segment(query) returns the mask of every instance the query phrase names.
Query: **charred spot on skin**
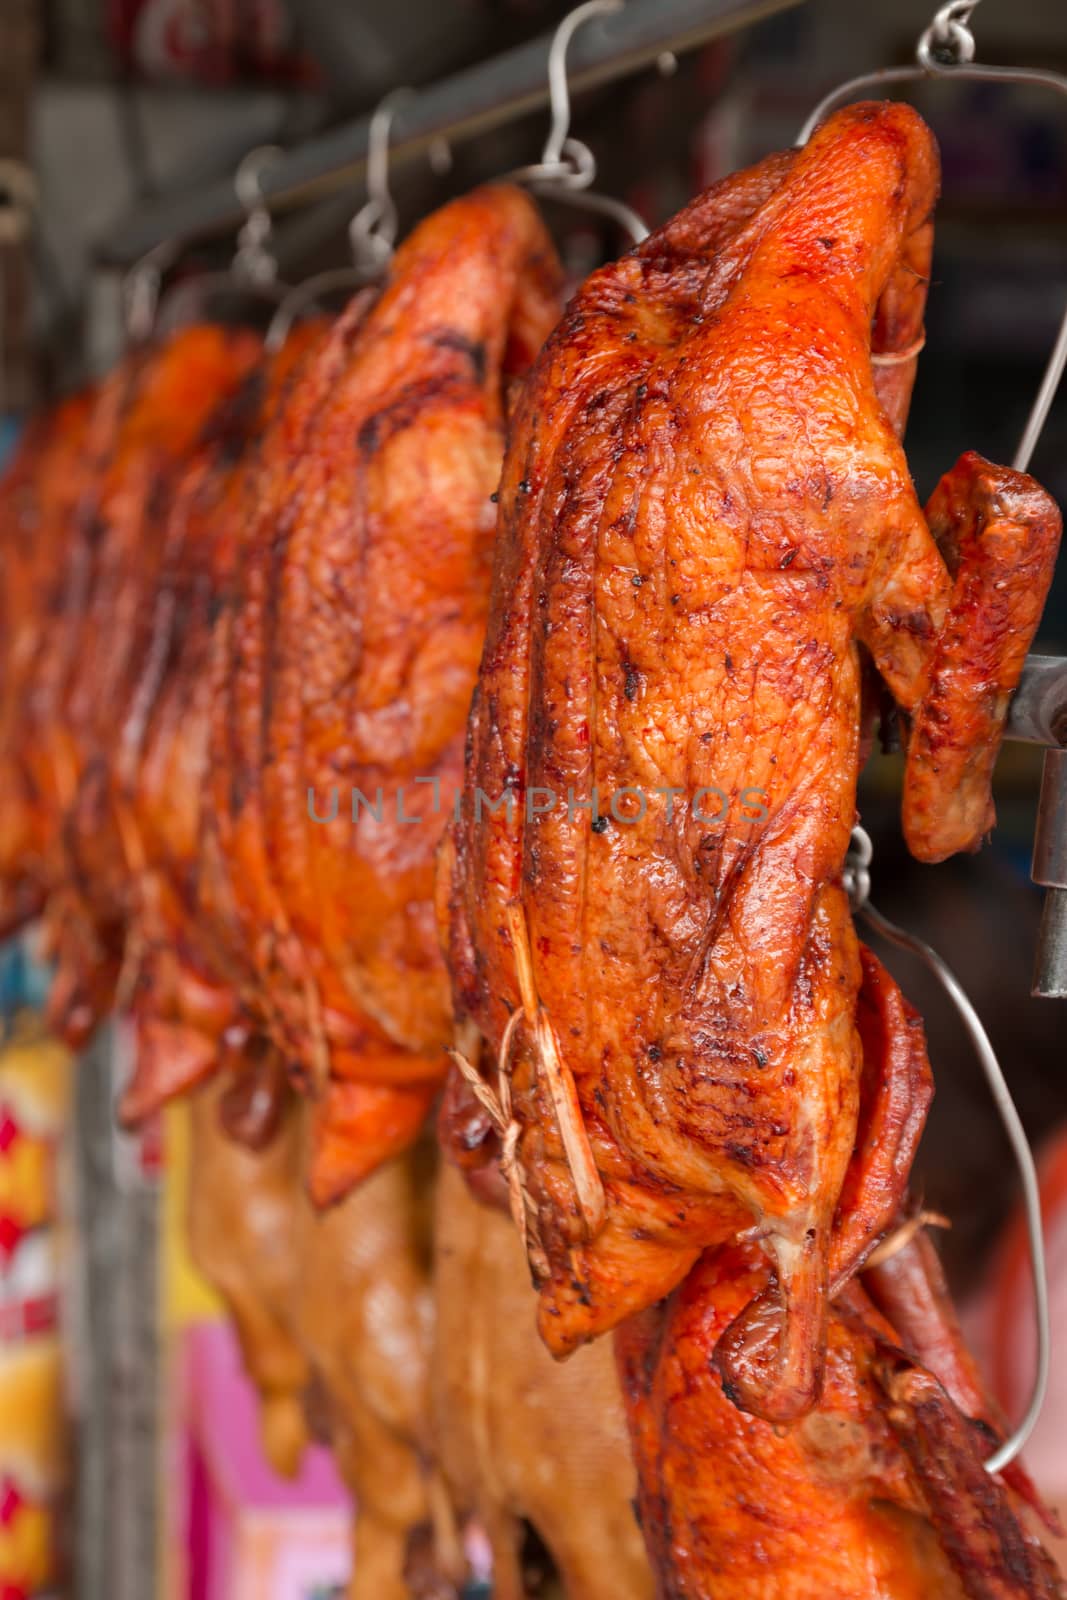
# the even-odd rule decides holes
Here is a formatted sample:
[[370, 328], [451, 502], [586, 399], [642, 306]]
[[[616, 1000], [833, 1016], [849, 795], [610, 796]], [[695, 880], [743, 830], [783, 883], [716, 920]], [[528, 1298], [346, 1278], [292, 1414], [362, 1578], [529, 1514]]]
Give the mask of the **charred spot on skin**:
[[633, 587], [640, 588], [646, 580], [644, 576], [638, 573], [632, 574], [631, 581]]
[[487, 371], [487, 354], [484, 342], [470, 339], [458, 331], [446, 330], [431, 336], [430, 343], [435, 347], [456, 352], [466, 357], [470, 362], [476, 382], [480, 384], [484, 382]]
[[678, 604], [681, 598], [679, 594], [675, 593], [670, 596], [670, 603], [674, 605]]
[[529, 479], [523, 478], [518, 485], [518, 493], [526, 494], [530, 492], [531, 485]]
[[499, 492], [495, 491], [489, 496], [491, 503], [495, 504], [499, 503], [500, 496]]
[[797, 557], [798, 551], [794, 548], [785, 554], [779, 563], [779, 570], [784, 570], [791, 566]]
[[625, 698], [631, 702], [635, 701], [640, 685], [640, 673], [632, 663], [626, 662], [624, 669], [625, 676], [624, 689]]
[[592, 818], [590, 822], [590, 827], [591, 831], [597, 834], [602, 834], [606, 832], [608, 828], [608, 819], [606, 816], [598, 815]]
[[909, 613], [891, 612], [887, 614], [886, 621], [891, 629], [908, 633], [915, 637], [925, 639], [933, 636], [933, 624], [927, 611], [916, 611]]
[[302, 1063], [298, 1061], [288, 1061], [286, 1068], [287, 1076], [294, 1087], [301, 1092], [307, 1092], [311, 1086], [311, 1077], [308, 1068]]
[[[742, 1404], [743, 1398], [743, 1390], [732, 1379], [720, 1373], [720, 1380], [724, 1397], [741, 1412], [745, 1409]], [[714, 1374], [719, 1372], [714, 1360], [714, 1352], [708, 1358], [708, 1369]]]
[[646, 1053], [651, 1061], [656, 1062], [662, 1060], [662, 1049], [656, 1042], [648, 1044]]
[[731, 656], [728, 652], [724, 657], [724, 667], [727, 673], [732, 673], [733, 669], [733, 661]]
[[759, 1045], [753, 1047], [752, 1052], [756, 1067], [761, 1070], [766, 1068], [769, 1058], [766, 1051]]

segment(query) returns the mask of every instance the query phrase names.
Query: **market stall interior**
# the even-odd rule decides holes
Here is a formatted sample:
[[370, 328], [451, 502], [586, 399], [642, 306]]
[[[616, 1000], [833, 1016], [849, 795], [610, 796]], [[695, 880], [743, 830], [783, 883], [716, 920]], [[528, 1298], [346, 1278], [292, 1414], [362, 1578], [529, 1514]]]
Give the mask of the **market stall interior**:
[[1055, 0], [952, 0], [858, 13], [842, 0], [485, 0], [479, 5], [229, 5], [153, 0], [90, 9], [17, 0], [0, 33], [12, 69], [0, 86], [0, 1520], [0, 1593], [212, 1600], [223, 1596], [779, 1600], [1062, 1595], [1067, 1507], [1067, 1106], [1058, 1065], [1067, 985], [1067, 631], [1060, 545], [1067, 344], [1067, 19]]

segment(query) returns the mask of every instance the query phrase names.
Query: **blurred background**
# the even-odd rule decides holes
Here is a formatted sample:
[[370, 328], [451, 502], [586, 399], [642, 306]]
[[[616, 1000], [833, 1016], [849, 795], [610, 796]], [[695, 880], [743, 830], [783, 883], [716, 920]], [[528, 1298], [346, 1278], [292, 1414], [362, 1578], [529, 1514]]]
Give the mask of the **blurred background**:
[[[114, 361], [122, 340], [122, 282], [148, 218], [164, 237], [169, 211], [234, 172], [241, 156], [262, 143], [293, 147], [366, 113], [396, 85], [426, 86], [548, 32], [568, 7], [545, 0], [0, 0], [0, 316], [0, 423], [10, 439], [34, 408]], [[81, 1423], [74, 1481], [54, 1462], [42, 1478], [79, 1510], [57, 1522], [63, 1569], [89, 1600], [139, 1600], [182, 1590], [166, 1548], [174, 1514], [158, 1484], [160, 1369], [168, 1322], [204, 1305], [167, 1221], [180, 1203], [162, 1181], [158, 1140], [120, 1140], [109, 1117], [121, 1040], [103, 1039], [68, 1089], [31, 1019], [39, 981], [22, 950], [9, 953], [4, 976], [9, 1051], [43, 1052], [52, 1119], [46, 1146], [65, 1149], [56, 1186], [77, 1232], [69, 1291], [76, 1347], [61, 1384]], [[935, 81], [913, 95], [939, 137], [945, 174], [924, 351], [908, 436], [909, 457], [922, 496], [965, 448], [1010, 461], [1067, 302], [1067, 100], [1050, 92]], [[629, 203], [654, 227], [705, 184], [792, 141], [814, 105], [840, 79], [909, 60], [933, 9], [923, 0], [857, 6], [856, 0], [805, 0], [740, 32], [685, 51], [578, 98], [573, 127], [599, 160], [598, 188]], [[862, 783], [862, 817], [874, 840], [873, 899], [887, 915], [928, 939], [949, 960], [980, 1007], [1036, 1146], [1050, 1151], [1067, 1116], [1064, 1002], [1030, 999], [1030, 972], [1041, 900], [1028, 875], [1042, 753], [1010, 744], [997, 770], [999, 828], [980, 856], [925, 869], [906, 857], [897, 825], [900, 757], [875, 755]], [[1008, 1149], [960, 1022], [924, 969], [904, 956], [882, 952], [926, 1020], [939, 1092], [919, 1163], [924, 1203], [952, 1221], [941, 1243], [954, 1286], [970, 1303], [976, 1339], [989, 1345], [1000, 1315], [1002, 1383], [1021, 1402], [1026, 1354], [1026, 1284], [1001, 1233], [1017, 1191]], [[52, 1337], [54, 1276], [40, 1230], [57, 1205], [41, 1203], [29, 1221], [0, 1223], [0, 1310], [11, 1338], [0, 1344], [0, 1591], [6, 1599], [45, 1592], [35, 1581], [4, 1589], [3, 1554], [34, 1537], [4, 1446], [5, 1431], [22, 1442], [32, 1383], [23, 1364], [36, 1304], [38, 1353]], [[450, 194], [539, 157], [548, 118], [539, 110], [393, 174], [403, 229]], [[984, 0], [973, 20], [982, 61], [1067, 71], [1067, 7], [1062, 0]], [[365, 197], [358, 183], [288, 210], [277, 225], [278, 254], [288, 281], [346, 260], [345, 222]], [[620, 247], [613, 224], [549, 204], [548, 214], [575, 277]], [[21, 1055], [7, 1099], [0, 1060], [0, 1166], [42, 1116]], [[1031, 470], [1067, 504], [1067, 391], [1054, 407]], [[226, 230], [185, 241], [173, 269], [179, 278], [228, 263], [235, 241]], [[1062, 562], [1038, 648], [1067, 654], [1067, 563]], [[1064, 1414], [1038, 1455], [1067, 1493]], [[53, 1344], [34, 1366], [42, 1408], [60, 1409]], [[210, 1500], [213, 1443], [198, 1435], [200, 1508]], [[1023, 1330], [1007, 1344], [998, 1294], [1018, 1306]], [[333, 1579], [320, 1573], [284, 1594], [325, 1596]], [[16, 1276], [12, 1264], [24, 1236], [38, 1241]], [[203, 1577], [188, 1593], [212, 1594]], [[1067, 1256], [1054, 1257], [1062, 1285]]]

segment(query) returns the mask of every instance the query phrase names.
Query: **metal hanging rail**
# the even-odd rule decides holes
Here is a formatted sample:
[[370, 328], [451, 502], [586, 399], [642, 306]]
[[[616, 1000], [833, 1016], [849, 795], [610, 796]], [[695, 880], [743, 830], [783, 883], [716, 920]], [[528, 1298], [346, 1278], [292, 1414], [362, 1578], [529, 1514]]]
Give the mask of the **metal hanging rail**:
[[[592, 21], [575, 37], [568, 56], [568, 79], [575, 94], [615, 80], [654, 64], [666, 52], [680, 53], [800, 4], [802, 0], [631, 0], [616, 14]], [[550, 33], [421, 90], [395, 112], [390, 135], [390, 156], [394, 162], [408, 161], [427, 151], [436, 139], [456, 142], [482, 135], [548, 103], [548, 60], [552, 37]], [[196, 240], [237, 228], [243, 218], [230, 177], [185, 193], [145, 204], [121, 220], [101, 245], [100, 258], [106, 265], [129, 266], [166, 240]], [[289, 150], [260, 177], [264, 201], [273, 209], [283, 209], [353, 187], [365, 174], [370, 120], [369, 116]]]

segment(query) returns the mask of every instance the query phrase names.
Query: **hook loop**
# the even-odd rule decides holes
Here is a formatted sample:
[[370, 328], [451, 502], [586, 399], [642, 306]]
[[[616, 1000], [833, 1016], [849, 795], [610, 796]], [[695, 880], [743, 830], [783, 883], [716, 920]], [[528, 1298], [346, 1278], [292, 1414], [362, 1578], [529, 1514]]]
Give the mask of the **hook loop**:
[[399, 107], [414, 96], [410, 87], [400, 87], [387, 94], [374, 111], [369, 125], [366, 171], [367, 200], [349, 224], [349, 239], [356, 261], [378, 268], [384, 265], [392, 254], [398, 231], [399, 217], [389, 184], [390, 160], [389, 142], [393, 120]]
[[542, 153], [542, 162], [546, 167], [560, 164], [567, 144], [571, 117], [570, 93], [566, 58], [571, 39], [584, 22], [596, 16], [611, 14], [622, 9], [623, 0], [586, 0], [563, 18], [556, 31], [549, 50], [548, 65], [551, 117], [551, 128]]
[[154, 328], [165, 275], [178, 258], [180, 248], [176, 240], [167, 240], [153, 248], [130, 268], [122, 282], [122, 294], [126, 335], [128, 341], [133, 344], [140, 344], [149, 338]]
[[277, 265], [269, 248], [272, 231], [272, 218], [264, 197], [261, 180], [263, 171], [279, 159], [282, 153], [278, 146], [266, 145], [255, 148], [244, 157], [237, 168], [234, 181], [235, 192], [245, 214], [245, 221], [237, 236], [237, 248], [232, 267], [234, 275], [256, 284], [272, 283], [277, 277]]
[[842, 874], [842, 884], [848, 896], [851, 908], [857, 914], [862, 911], [868, 900], [871, 884], [869, 868], [873, 857], [873, 847], [869, 836], [862, 827], [857, 826], [852, 829], [849, 848]]
[[649, 230], [640, 216], [621, 201], [590, 192], [597, 173], [596, 159], [591, 149], [583, 142], [570, 134], [571, 108], [567, 61], [568, 47], [577, 29], [590, 18], [611, 14], [621, 10], [625, 0], [586, 0], [563, 18], [552, 39], [548, 57], [548, 71], [551, 123], [540, 161], [512, 171], [508, 176], [511, 181], [528, 185], [534, 193], [609, 216], [627, 232], [637, 245], [647, 238]]
[[949, 0], [939, 10], [918, 41], [917, 60], [928, 71], [949, 70], [953, 67], [970, 63], [975, 59], [976, 44], [969, 26], [970, 19], [980, 0]]

